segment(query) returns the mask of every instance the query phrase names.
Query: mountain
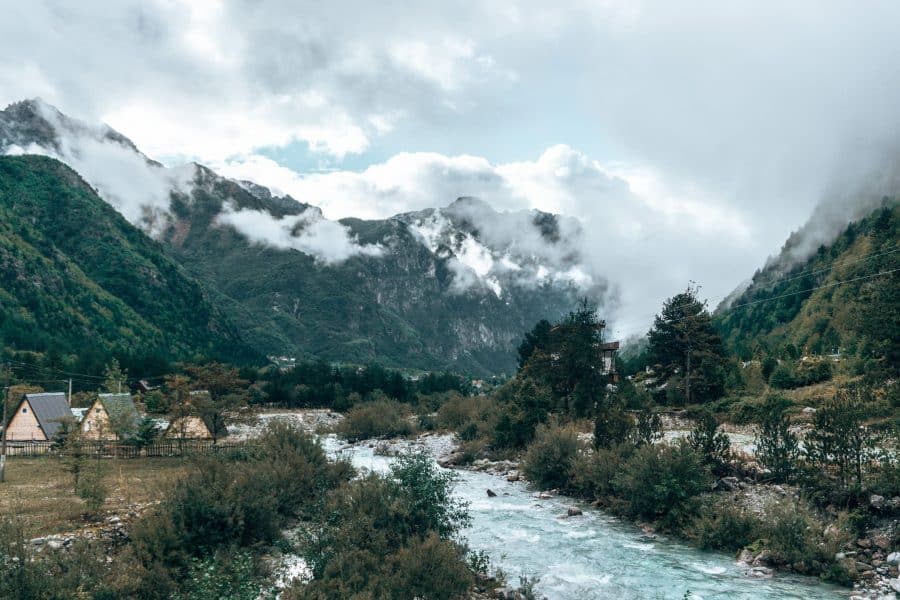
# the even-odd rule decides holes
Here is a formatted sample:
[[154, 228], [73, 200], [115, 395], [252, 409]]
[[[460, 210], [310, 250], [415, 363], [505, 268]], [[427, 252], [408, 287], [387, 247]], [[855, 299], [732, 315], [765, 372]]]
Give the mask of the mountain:
[[554, 319], [574, 307], [581, 296], [602, 304], [606, 297], [605, 279], [585, 267], [576, 240], [583, 234], [577, 221], [535, 211], [502, 213], [473, 198], [459, 198], [447, 206], [378, 220], [328, 220], [316, 206], [271, 191], [253, 182], [229, 180], [198, 164], [167, 168], [143, 155], [130, 140], [106, 126], [92, 126], [70, 118], [43, 102], [31, 100], [17, 103], [0, 112], [0, 153], [35, 153], [51, 155], [71, 166], [130, 222], [161, 243], [166, 253], [209, 290], [210, 297], [236, 327], [241, 337], [260, 353], [355, 363], [380, 362], [386, 366], [456, 370], [482, 375], [513, 371], [516, 346], [522, 334], [540, 319]]
[[69, 167], [51, 158], [38, 156], [1, 156], [0, 161], [0, 339], [6, 346], [18, 349], [61, 354], [77, 354], [83, 366], [93, 357], [102, 362], [112, 353], [133, 358], [168, 360], [201, 357], [242, 361], [254, 355], [228, 320], [210, 301], [203, 288], [169, 257], [161, 245], [127, 222]]
[[802, 229], [789, 238], [778, 256], [756, 273], [745, 289], [731, 296], [716, 309], [716, 321], [726, 343], [732, 351], [745, 359], [762, 354], [783, 355], [826, 354], [840, 351], [843, 355], [880, 363], [893, 371], [900, 367], [900, 221], [900, 201], [886, 197], [872, 213], [849, 224], [831, 242], [807, 251], [809, 228]]

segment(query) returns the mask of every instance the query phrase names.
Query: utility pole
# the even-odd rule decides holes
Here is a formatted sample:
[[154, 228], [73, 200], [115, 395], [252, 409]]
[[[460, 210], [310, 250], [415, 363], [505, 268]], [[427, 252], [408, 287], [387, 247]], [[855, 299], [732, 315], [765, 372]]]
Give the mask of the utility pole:
[[67, 400], [69, 408], [71, 409], [72, 405], [72, 380], [70, 377], [68, 380], [68, 391]]
[[9, 383], [7, 380], [7, 385], [5, 386], [3, 391], [2, 430], [0, 433], [0, 483], [5, 483], [5, 471], [7, 448], [7, 413], [9, 397]]

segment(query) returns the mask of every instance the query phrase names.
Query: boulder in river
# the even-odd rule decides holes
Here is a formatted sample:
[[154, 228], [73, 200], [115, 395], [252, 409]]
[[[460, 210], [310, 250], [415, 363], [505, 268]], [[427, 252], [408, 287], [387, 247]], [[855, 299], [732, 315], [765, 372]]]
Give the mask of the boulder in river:
[[496, 497], [497, 495], [495, 492], [490, 489], [488, 489], [486, 490], [488, 498], [489, 497]]
[[583, 515], [583, 513], [581, 509], [577, 507], [573, 506], [570, 506], [567, 511], [567, 515], [568, 517], [579, 516]]

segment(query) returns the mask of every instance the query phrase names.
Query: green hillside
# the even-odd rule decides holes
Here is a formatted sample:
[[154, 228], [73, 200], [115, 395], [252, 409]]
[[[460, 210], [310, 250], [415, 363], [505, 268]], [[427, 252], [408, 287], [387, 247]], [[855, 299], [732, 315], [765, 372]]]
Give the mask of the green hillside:
[[65, 355], [94, 356], [100, 361], [111, 353], [133, 358], [154, 357], [167, 360], [200, 357], [240, 360], [252, 356], [226, 318], [211, 304], [203, 288], [166, 255], [162, 246], [134, 227], [105, 202], [70, 168], [50, 158], [36, 156], [0, 157], [0, 339], [7, 348]]
[[717, 319], [718, 327], [729, 349], [743, 359], [769, 355], [787, 358], [810, 354], [827, 354], [839, 350], [845, 358], [857, 360], [861, 368], [883, 368], [895, 373], [900, 363], [900, 272], [894, 271], [900, 268], [900, 205], [896, 200], [886, 199], [880, 208], [862, 220], [851, 224], [829, 245], [821, 247], [808, 259], [786, 267], [788, 257], [800, 240], [795, 236], [788, 240], [779, 258], [755, 275], [749, 288], [732, 302], [729, 308], [719, 308]]

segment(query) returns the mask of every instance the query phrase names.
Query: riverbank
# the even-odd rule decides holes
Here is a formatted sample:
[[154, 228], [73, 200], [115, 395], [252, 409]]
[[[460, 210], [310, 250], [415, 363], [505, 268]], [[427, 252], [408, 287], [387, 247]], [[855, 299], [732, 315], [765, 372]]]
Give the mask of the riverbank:
[[[504, 570], [512, 584], [522, 575], [540, 578], [535, 591], [550, 598], [660, 598], [680, 600], [688, 591], [691, 598], [729, 597], [748, 600], [794, 598], [847, 598], [847, 591], [811, 579], [781, 572], [760, 579], [749, 575], [746, 567], [727, 554], [701, 551], [669, 536], [638, 527], [627, 521], [572, 498], [558, 494], [533, 490], [516, 471], [516, 465], [508, 461], [487, 461], [481, 464], [455, 470], [461, 478], [456, 487], [458, 495], [469, 503], [473, 520], [472, 527], [463, 532], [471, 548], [487, 552], [496, 566]], [[350, 459], [359, 468], [378, 471], [386, 469], [393, 456], [410, 450], [428, 452], [444, 465], [457, 444], [449, 434], [425, 434], [415, 439], [365, 442], [346, 444], [332, 437], [326, 439], [326, 446], [337, 455]]]
[[[835, 557], [836, 562], [853, 578], [852, 588], [846, 588], [849, 598], [856, 600], [894, 600], [900, 589], [898, 575], [900, 553], [891, 547], [891, 540], [897, 538], [900, 528], [895, 520], [868, 530], [864, 536], [855, 539]], [[768, 519], [767, 509], [780, 501], [799, 501], [800, 489], [794, 486], [758, 482], [754, 478], [730, 476], [717, 479], [714, 490], [706, 494], [727, 506], [744, 508], [761, 519]], [[438, 460], [443, 467], [487, 474], [508, 482], [529, 483], [521, 467], [521, 453], [520, 460], [480, 458], [462, 465], [463, 454], [455, 450], [444, 454]], [[770, 578], [779, 573], [798, 572], [803, 576], [802, 565], [792, 566], [776, 565], [771, 562], [771, 555], [763, 548], [747, 548], [736, 553], [735, 564], [750, 578]], [[545, 500], [565, 494], [558, 489], [544, 490], [538, 489], [533, 492], [536, 499]], [[900, 504], [900, 498], [886, 499], [876, 496], [871, 499], [877, 506], [887, 508]], [[635, 524], [648, 534], [659, 535], [656, 524], [634, 520]], [[607, 509], [597, 500], [590, 505], [594, 508]], [[734, 433], [743, 437], [748, 435], [747, 430]], [[686, 542], [693, 541], [676, 535], [677, 539]], [[673, 532], [666, 532], [666, 536], [673, 536]]]

